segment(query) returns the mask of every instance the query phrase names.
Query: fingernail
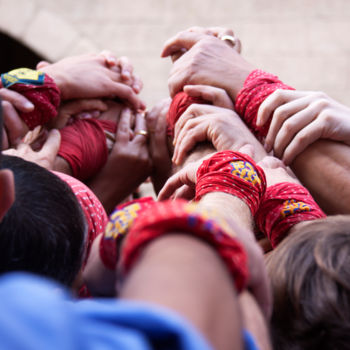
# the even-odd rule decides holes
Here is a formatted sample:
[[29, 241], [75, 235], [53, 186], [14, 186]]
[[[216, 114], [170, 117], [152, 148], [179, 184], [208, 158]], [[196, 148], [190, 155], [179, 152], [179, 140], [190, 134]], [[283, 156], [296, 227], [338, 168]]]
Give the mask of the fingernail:
[[92, 117], [95, 118], [99, 117], [101, 113], [98, 111], [93, 111], [92, 113]]
[[271, 148], [270, 144], [269, 144], [265, 142], [263, 147], [265, 147], [263, 148], [267, 151], [265, 152], [270, 152]]
[[129, 77], [131, 76], [129, 71], [123, 71], [122, 75], [127, 78], [131, 78]]
[[34, 104], [28, 101], [24, 103], [26, 104], [24, 105], [26, 109], [34, 109]]
[[80, 118], [85, 119], [89, 119], [93, 117], [94, 116], [90, 113], [85, 112], [80, 114]]
[[134, 84], [133, 87], [133, 89], [136, 91], [134, 92], [139, 92], [140, 90], [140, 86], [138, 84]]

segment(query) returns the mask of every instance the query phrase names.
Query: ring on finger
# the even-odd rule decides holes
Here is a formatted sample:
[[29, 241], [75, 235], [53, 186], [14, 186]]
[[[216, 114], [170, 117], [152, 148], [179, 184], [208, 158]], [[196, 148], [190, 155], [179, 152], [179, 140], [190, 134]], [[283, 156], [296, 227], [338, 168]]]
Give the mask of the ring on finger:
[[228, 42], [230, 46], [234, 47], [236, 44], [236, 38], [234, 36], [228, 35], [224, 35], [220, 38], [222, 41], [226, 41]]
[[135, 132], [135, 135], [141, 135], [147, 137], [148, 137], [149, 134], [147, 130], [142, 129], [140, 130]]

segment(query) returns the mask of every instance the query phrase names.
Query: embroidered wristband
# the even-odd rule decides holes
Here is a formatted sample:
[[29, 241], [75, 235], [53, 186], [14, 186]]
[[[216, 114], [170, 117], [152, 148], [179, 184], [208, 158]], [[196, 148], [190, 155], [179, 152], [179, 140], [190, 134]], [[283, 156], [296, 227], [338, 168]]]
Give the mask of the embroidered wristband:
[[266, 186], [266, 179], [263, 170], [248, 156], [238, 152], [230, 151], [222, 151], [215, 154], [210, 158], [204, 161], [197, 170], [196, 199], [197, 201], [204, 195], [211, 192], [223, 192], [231, 194], [243, 200], [249, 207], [254, 216], [260, 204], [260, 201], [265, 192]]
[[52, 119], [57, 116], [58, 110], [60, 103], [60, 90], [52, 79], [46, 73], [25, 68], [20, 68], [1, 75], [1, 80], [3, 87], [13, 90], [20, 93], [30, 101], [32, 102], [35, 107], [33, 111], [26, 113], [19, 111], [17, 111], [22, 120], [26, 123], [30, 130], [34, 129], [36, 126], [45, 124]]
[[152, 197], [146, 197], [134, 200], [133, 200], [116, 207], [112, 214], [110, 215], [109, 220], [102, 238], [100, 241], [99, 251], [100, 257], [106, 268], [111, 270], [115, 270], [119, 254], [119, 248], [123, 239], [129, 230], [134, 221], [142, 211], [148, 208], [155, 203]]
[[302, 221], [307, 221], [327, 217], [316, 203], [307, 189], [301, 185], [294, 183], [289, 183], [285, 182], [276, 184], [267, 188], [266, 192], [261, 202], [260, 207], [256, 215], [255, 220], [258, 227], [269, 239], [273, 248], [277, 246], [286, 236], [291, 227]]
[[233, 279], [238, 292], [242, 290], [246, 285], [248, 276], [248, 267], [247, 256], [243, 247], [236, 239], [230, 236], [224, 228], [227, 224], [221, 220], [220, 222], [215, 218], [215, 214], [199, 210], [197, 204], [191, 203], [181, 200], [171, 201], [158, 202], [150, 208], [142, 213], [129, 231], [128, 238], [123, 249], [121, 258], [122, 268], [122, 275], [127, 275], [137, 260], [145, 246], [153, 240], [169, 232], [181, 232], [195, 236], [205, 241], [213, 247], [221, 257], [225, 263]]
[[256, 124], [256, 120], [259, 108], [262, 102], [277, 89], [294, 90], [293, 88], [285, 84], [274, 75], [258, 69], [251, 72], [246, 79], [243, 87], [237, 96], [235, 104], [235, 109], [250, 129], [260, 141], [266, 136], [270, 125], [270, 121], [265, 124], [262, 128], [258, 128]]

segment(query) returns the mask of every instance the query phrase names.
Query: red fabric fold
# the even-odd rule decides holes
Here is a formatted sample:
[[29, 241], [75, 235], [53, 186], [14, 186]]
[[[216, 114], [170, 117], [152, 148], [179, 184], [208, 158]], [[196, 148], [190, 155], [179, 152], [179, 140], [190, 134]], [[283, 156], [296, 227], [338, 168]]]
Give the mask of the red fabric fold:
[[27, 125], [30, 130], [34, 129], [36, 126], [45, 124], [57, 116], [60, 103], [60, 91], [52, 78], [45, 74], [44, 83], [43, 85], [37, 85], [18, 83], [12, 85], [8, 88], [20, 93], [25, 97], [32, 102], [35, 107], [33, 111], [26, 113], [16, 110], [21, 118]]
[[274, 248], [285, 238], [291, 228], [298, 223], [304, 221], [308, 221], [327, 217], [319, 207], [307, 189], [301, 185], [294, 183], [289, 183], [285, 182], [276, 184], [267, 188], [266, 192], [262, 200], [258, 211], [255, 218], [258, 229], [265, 234], [271, 242], [271, 246]]
[[198, 209], [196, 204], [191, 204], [182, 200], [157, 202], [150, 208], [144, 211], [135, 221], [129, 232], [122, 252], [121, 261], [122, 271], [125, 276], [130, 271], [142, 252], [146, 245], [154, 239], [170, 232], [183, 232], [187, 234], [195, 236], [211, 245], [218, 253], [226, 265], [232, 277], [237, 291], [239, 292], [243, 290], [247, 283], [248, 277], [248, 259], [245, 250], [239, 241], [232, 237], [224, 230], [221, 222], [219, 223], [216, 217], [207, 212], [203, 213]]
[[167, 132], [168, 136], [174, 136], [174, 131], [175, 125], [177, 121], [190, 105], [195, 104], [212, 104], [205, 100], [200, 97], [190, 97], [187, 93], [183, 92], [178, 92], [174, 97], [168, 111], [167, 116]]
[[211, 192], [223, 192], [231, 194], [243, 200], [249, 207], [253, 216], [258, 209], [261, 199], [265, 192], [266, 186], [266, 180], [264, 172], [249, 156], [238, 152], [230, 151], [223, 151], [216, 153], [211, 157], [203, 162], [197, 171], [196, 200], [198, 200], [204, 195]]
[[100, 257], [106, 268], [111, 270], [115, 270], [118, 258], [120, 245], [123, 239], [128, 232], [134, 221], [140, 214], [143, 211], [155, 203], [152, 197], [143, 197], [145, 198], [136, 199], [117, 206], [110, 216], [109, 220], [102, 238], [100, 241], [99, 253]]
[[73, 176], [83, 181], [88, 179], [95, 175], [106, 163], [108, 155], [108, 151], [106, 143], [106, 137], [104, 131], [105, 130], [115, 133], [116, 129], [116, 123], [109, 121], [91, 118], [87, 119], [78, 119], [69, 125], [60, 130], [61, 136], [61, 143], [58, 155], [67, 161], [71, 167]]
[[251, 72], [248, 76], [241, 91], [238, 93], [235, 104], [235, 110], [241, 117], [249, 128], [261, 142], [265, 136], [266, 136], [270, 125], [270, 120], [261, 128], [257, 127], [256, 120], [259, 108], [263, 101], [271, 94], [278, 89], [293, 90], [293, 88], [285, 84], [274, 75], [258, 69]]

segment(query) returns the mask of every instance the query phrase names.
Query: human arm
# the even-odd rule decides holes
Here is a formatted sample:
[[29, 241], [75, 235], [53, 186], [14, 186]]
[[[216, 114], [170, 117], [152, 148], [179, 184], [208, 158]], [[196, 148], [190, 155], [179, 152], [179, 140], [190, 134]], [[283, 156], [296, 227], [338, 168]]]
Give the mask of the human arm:
[[89, 186], [104, 205], [107, 213], [111, 212], [113, 208], [137, 188], [150, 174], [151, 164], [147, 150], [146, 137], [138, 132], [146, 129], [145, 120], [142, 114], [136, 114], [135, 126], [132, 125], [132, 117], [130, 109], [125, 109], [121, 115], [116, 133], [116, 141], [110, 153], [106, 164], [94, 178], [89, 182]]
[[298, 154], [302, 152], [311, 144], [319, 139], [326, 139], [343, 142], [350, 146], [350, 109], [334, 100], [322, 92], [281, 90], [277, 90], [267, 98], [260, 106], [257, 118], [257, 125], [261, 126], [271, 119], [271, 123], [265, 141], [265, 146], [268, 151], [273, 150], [275, 155], [283, 160], [286, 164], [290, 164]]
[[53, 64], [39, 65], [40, 70], [52, 77], [60, 90], [62, 100], [78, 98], [113, 98], [117, 97], [127, 102], [133, 109], [142, 109], [146, 106], [137, 96], [131, 87], [125, 84], [122, 80], [120, 74], [109, 67], [104, 56], [96, 54], [87, 54], [89, 55], [74, 56], [65, 58]]

